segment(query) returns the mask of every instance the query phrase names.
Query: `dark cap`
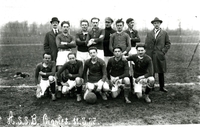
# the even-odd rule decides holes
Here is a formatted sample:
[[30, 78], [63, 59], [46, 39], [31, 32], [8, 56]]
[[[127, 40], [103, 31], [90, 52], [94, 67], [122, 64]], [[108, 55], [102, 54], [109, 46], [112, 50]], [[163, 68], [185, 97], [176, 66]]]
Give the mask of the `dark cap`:
[[130, 18], [129, 17], [126, 21], [127, 24], [135, 19]]
[[111, 21], [109, 22], [113, 23], [113, 19], [109, 17], [107, 17], [106, 16], [105, 21]]
[[51, 21], [49, 22], [52, 23], [53, 21], [57, 21], [59, 23], [60, 22], [57, 17], [53, 17]]
[[157, 21], [161, 23], [163, 22], [163, 21], [156, 17], [155, 18], [155, 19], [151, 21], [152, 24]]

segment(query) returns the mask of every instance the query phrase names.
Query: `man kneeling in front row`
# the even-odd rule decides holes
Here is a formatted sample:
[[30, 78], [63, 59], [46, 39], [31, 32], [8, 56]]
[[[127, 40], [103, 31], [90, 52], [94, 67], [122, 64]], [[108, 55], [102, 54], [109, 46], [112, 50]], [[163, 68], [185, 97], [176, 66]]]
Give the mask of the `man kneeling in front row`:
[[[55, 77], [54, 77], [56, 70], [56, 66], [54, 61], [51, 61], [51, 57], [52, 57], [50, 53], [44, 53], [43, 56], [43, 62], [42, 62], [38, 64], [37, 65], [35, 71], [35, 84], [37, 85], [36, 96], [38, 98], [42, 98], [40, 97], [44, 96], [45, 92], [50, 92], [51, 91], [52, 97], [53, 102], [55, 99], [56, 101], [55, 92]], [[41, 76], [41, 80], [39, 82], [39, 76]], [[49, 90], [48, 88], [50, 87], [50, 91]]]
[[[63, 65], [57, 73], [56, 76], [58, 78], [58, 82], [61, 82], [62, 86], [62, 94], [66, 94], [69, 93], [74, 94], [71, 92], [75, 92], [73, 91], [76, 87], [77, 93], [77, 100], [78, 102], [81, 101], [81, 97], [82, 87], [83, 82], [84, 82], [82, 78], [81, 79], [83, 70], [83, 65], [82, 61], [76, 59], [76, 54], [74, 53], [69, 53], [68, 56], [69, 61]], [[61, 73], [63, 73], [61, 72], [65, 71], [64, 73], [64, 77], [62, 79], [68, 79], [65, 81], [61, 81]]]
[[149, 98], [149, 94], [151, 90], [152, 87], [154, 86], [155, 80], [153, 76], [153, 66], [151, 58], [147, 55], [145, 54], [146, 50], [145, 49], [145, 45], [144, 44], [140, 44], [136, 45], [137, 54], [133, 55], [131, 55], [125, 58], [129, 61], [133, 61], [135, 65], [134, 70], [133, 68], [134, 76], [133, 80], [134, 84], [134, 91], [139, 99], [140, 98], [142, 97], [142, 85], [146, 85], [145, 94], [145, 101], [149, 103], [151, 102], [151, 99]]
[[110, 58], [107, 65], [107, 72], [108, 78], [110, 81], [111, 86], [112, 84], [111, 94], [113, 98], [116, 98], [120, 93], [122, 88], [123, 90], [124, 88], [124, 98], [126, 103], [131, 103], [131, 102], [128, 98], [130, 87], [129, 72], [128, 61], [122, 58], [122, 48], [120, 47], [114, 47], [113, 51], [114, 57]]
[[102, 59], [97, 57], [97, 48], [95, 47], [90, 47], [88, 50], [91, 57], [90, 59], [86, 60], [84, 67], [83, 75], [84, 79], [84, 81], [86, 84], [86, 90], [84, 96], [84, 100], [89, 92], [95, 92], [99, 93], [102, 97], [103, 100], [107, 100], [106, 92], [110, 91], [109, 86], [109, 85], [106, 81], [106, 67], [105, 63]]

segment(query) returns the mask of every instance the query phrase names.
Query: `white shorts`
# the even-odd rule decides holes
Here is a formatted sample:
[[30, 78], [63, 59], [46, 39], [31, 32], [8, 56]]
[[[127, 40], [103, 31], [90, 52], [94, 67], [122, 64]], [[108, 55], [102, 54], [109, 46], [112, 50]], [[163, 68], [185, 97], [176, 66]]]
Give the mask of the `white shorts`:
[[98, 55], [97, 53], [97, 57], [102, 58], [100, 59], [104, 60], [104, 51], [99, 49], [97, 49]]
[[[121, 89], [119, 89], [119, 86], [123, 86], [124, 88], [124, 84], [122, 84], [122, 79], [120, 79], [114, 84], [113, 85], [111, 90], [112, 94], [111, 94], [113, 98], [116, 98], [120, 93]], [[115, 77], [111, 76], [111, 81], [110, 79], [111, 83], [113, 83], [114, 78]]]
[[53, 80], [51, 82], [57, 81], [56, 80], [54, 76], [50, 76], [48, 77], [52, 79], [46, 80], [44, 80], [41, 78], [39, 86], [39, 89], [37, 86], [36, 94], [37, 98], [39, 98], [44, 95], [45, 92], [50, 85], [50, 80]]
[[[112, 85], [118, 85], [118, 86], [122, 84], [122, 79], [120, 79], [114, 84]], [[115, 77], [111, 76], [110, 75], [111, 79], [112, 80], [110, 80], [111, 82], [112, 84]]]
[[148, 79], [148, 78], [141, 79], [138, 83], [135, 83], [135, 78], [133, 78], [134, 86], [134, 92], [137, 93], [142, 93], [142, 87], [145, 86], [146, 86]]
[[77, 51], [77, 59], [82, 61], [84, 63], [87, 59], [91, 58], [90, 57], [88, 52], [83, 52]]
[[76, 84], [75, 80], [68, 80], [68, 81], [64, 83], [62, 82], [60, 83], [64, 86], [67, 86], [71, 89], [76, 86]]
[[131, 47], [131, 50], [129, 51], [129, 55], [136, 54], [137, 54], [137, 52], [136, 47]]
[[41, 88], [42, 92], [41, 90], [41, 95], [44, 95], [45, 92], [50, 85], [50, 84], [49, 80], [45, 80], [41, 79], [40, 84], [39, 84]]
[[58, 51], [56, 63], [56, 65], [61, 65], [61, 66], [65, 64], [68, 60], [68, 54], [72, 51], [60, 50], [62, 51]]
[[86, 85], [86, 88], [90, 90], [94, 90], [95, 88], [96, 86], [97, 88], [97, 89], [101, 90], [102, 89], [105, 91], [109, 91], [110, 90], [109, 85], [107, 82], [102, 82], [104, 81], [100, 80], [99, 81], [95, 83], [90, 83], [89, 81]]

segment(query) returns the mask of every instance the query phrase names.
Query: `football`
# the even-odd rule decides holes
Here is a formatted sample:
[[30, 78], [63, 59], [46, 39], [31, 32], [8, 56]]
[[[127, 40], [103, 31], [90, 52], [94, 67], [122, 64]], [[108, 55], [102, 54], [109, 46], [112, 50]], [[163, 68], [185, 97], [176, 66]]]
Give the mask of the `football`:
[[96, 103], [97, 99], [96, 94], [95, 94], [92, 92], [88, 92], [85, 97], [86, 102], [90, 104], [92, 104]]

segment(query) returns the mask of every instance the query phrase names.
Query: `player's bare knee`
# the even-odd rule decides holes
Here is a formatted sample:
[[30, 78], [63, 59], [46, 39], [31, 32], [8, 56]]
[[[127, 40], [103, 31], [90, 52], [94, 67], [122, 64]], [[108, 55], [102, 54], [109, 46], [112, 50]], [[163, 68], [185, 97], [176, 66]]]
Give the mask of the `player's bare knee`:
[[56, 80], [54, 80], [54, 76], [49, 76], [48, 79], [50, 82], [51, 83], [52, 83]]
[[76, 86], [80, 87], [83, 83], [83, 80], [79, 77], [77, 77], [75, 78]]
[[69, 93], [69, 89], [70, 91], [69, 87], [65, 86], [63, 86], [62, 89], [62, 94], [66, 94]]
[[155, 78], [153, 77], [149, 77], [148, 80], [148, 85], [149, 87], [153, 87], [155, 82]]
[[108, 83], [106, 81], [103, 85], [103, 91], [107, 92], [110, 91], [110, 88]]
[[124, 78], [124, 83], [125, 85], [129, 85], [130, 83], [130, 79], [127, 77]]

